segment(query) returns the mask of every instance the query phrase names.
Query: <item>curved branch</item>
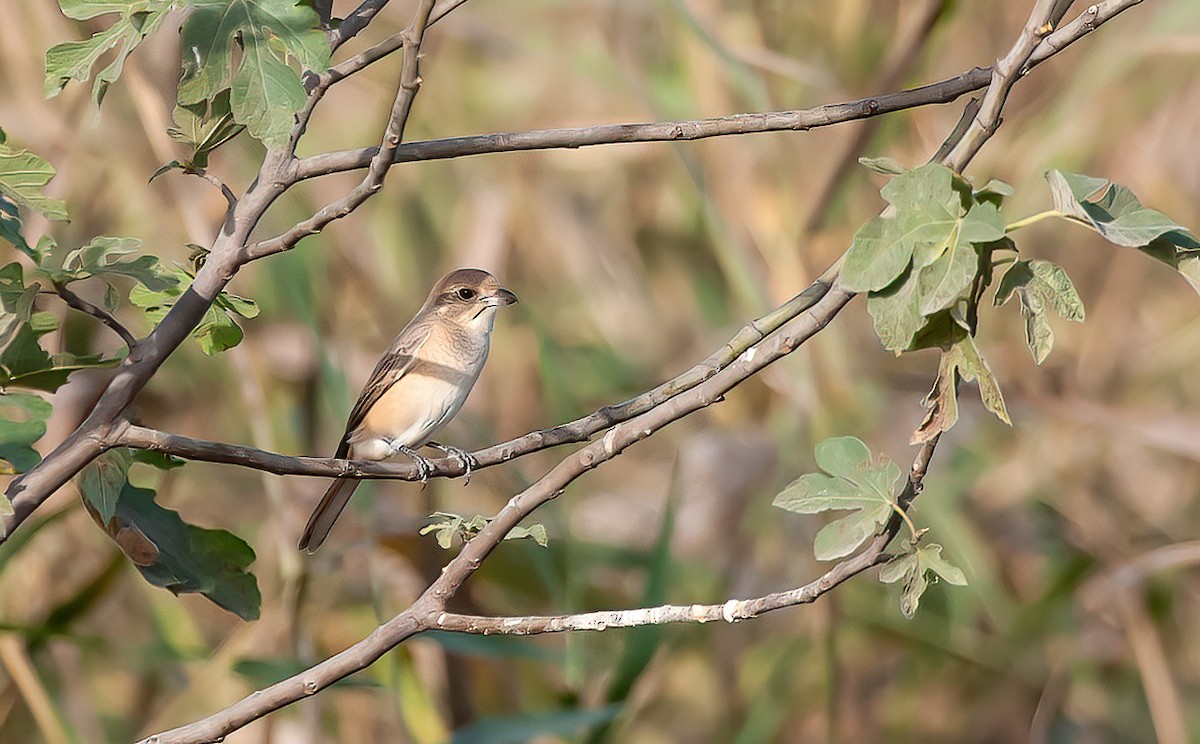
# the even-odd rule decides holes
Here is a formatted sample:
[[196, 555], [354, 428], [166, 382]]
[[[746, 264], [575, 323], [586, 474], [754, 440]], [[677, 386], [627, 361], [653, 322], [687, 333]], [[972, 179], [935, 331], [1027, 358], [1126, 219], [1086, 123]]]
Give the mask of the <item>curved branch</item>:
[[75, 293], [64, 284], [56, 281], [52, 286], [54, 292], [69, 306], [98, 320], [118, 335], [131, 352], [136, 346], [137, 341], [133, 334], [111, 314], [102, 308], [86, 300]]

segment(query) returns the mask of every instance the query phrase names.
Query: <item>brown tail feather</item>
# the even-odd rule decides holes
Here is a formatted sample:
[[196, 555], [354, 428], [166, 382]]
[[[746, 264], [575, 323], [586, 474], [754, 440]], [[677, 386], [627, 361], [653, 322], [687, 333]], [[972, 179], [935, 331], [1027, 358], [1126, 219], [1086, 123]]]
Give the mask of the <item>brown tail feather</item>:
[[313, 554], [326, 539], [337, 519], [345, 507], [360, 481], [352, 478], [338, 478], [331, 485], [309, 519], [298, 545], [299, 549]]

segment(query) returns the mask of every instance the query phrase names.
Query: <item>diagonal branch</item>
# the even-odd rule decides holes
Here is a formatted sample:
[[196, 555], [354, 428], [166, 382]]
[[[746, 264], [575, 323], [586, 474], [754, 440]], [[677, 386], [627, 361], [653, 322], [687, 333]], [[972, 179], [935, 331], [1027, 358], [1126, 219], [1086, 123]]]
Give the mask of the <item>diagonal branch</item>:
[[[840, 265], [835, 264], [805, 290], [771, 312], [745, 325], [720, 348], [685, 372], [623, 403], [604, 407], [588, 415], [548, 429], [532, 432], [472, 453], [476, 461], [473, 470], [500, 464], [530, 453], [565, 444], [584, 442], [600, 431], [652, 409], [674, 396], [693, 388], [731, 364], [745, 351], [818, 302], [828, 291]], [[376, 478], [419, 480], [423, 476], [415, 464], [354, 461], [331, 458], [293, 457], [235, 444], [200, 440], [125, 423], [114, 434], [113, 445], [153, 450], [189, 459], [237, 465], [282, 475], [286, 474], [337, 477], [349, 475], [366, 479]], [[429, 459], [432, 469], [427, 477], [452, 477], [466, 474], [463, 463], [453, 458]]]
[[376, 14], [386, 6], [389, 0], [364, 0], [333, 29], [329, 33], [330, 48], [333, 52], [367, 27]]

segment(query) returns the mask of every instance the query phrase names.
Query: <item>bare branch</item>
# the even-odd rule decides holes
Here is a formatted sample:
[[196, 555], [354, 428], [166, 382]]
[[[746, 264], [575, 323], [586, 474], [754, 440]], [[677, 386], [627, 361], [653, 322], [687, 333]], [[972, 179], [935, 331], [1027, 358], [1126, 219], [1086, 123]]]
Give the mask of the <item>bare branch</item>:
[[[395, 163], [444, 159], [492, 153], [565, 148], [569, 149], [606, 144], [687, 141], [722, 136], [781, 131], [802, 131], [926, 105], [951, 102], [962, 95], [985, 87], [991, 78], [991, 68], [975, 68], [960, 75], [932, 84], [894, 93], [800, 110], [744, 114], [709, 119], [642, 123], [610, 124], [587, 127], [524, 131], [439, 139], [403, 144], [395, 153]], [[296, 167], [296, 177], [301, 180], [365, 167], [377, 153], [376, 147], [327, 153], [300, 159]]]
[[[304, 107], [297, 117], [297, 122], [289, 139], [288, 152], [294, 156], [298, 141], [303, 135], [314, 109], [331, 86], [403, 48], [405, 32], [402, 31], [320, 73], [311, 72], [307, 74], [306, 83], [310, 91]], [[429, 17], [427, 28], [443, 18], [455, 9], [466, 2], [466, 0], [441, 0], [435, 6]]]
[[1010, 90], [1019, 76], [1025, 74], [1027, 64], [1038, 46], [1054, 29], [1053, 17], [1058, 0], [1038, 0], [1035, 5], [1017, 41], [1005, 56], [997, 61], [993, 68], [995, 72], [974, 119], [963, 136], [943, 161], [948, 167], [960, 172], [995, 131], [1000, 122], [1000, 115]]
[[331, 50], [335, 51], [343, 44], [365, 29], [378, 12], [387, 4], [389, 0], [365, 0], [342, 20], [340, 24], [329, 33]]
[[[589, 127], [511, 132], [438, 139], [402, 144], [395, 152], [395, 163], [443, 159], [502, 152], [572, 148], [608, 144], [677, 141], [753, 133], [812, 129], [930, 104], [947, 103], [965, 94], [987, 87], [992, 77], [993, 67], [974, 69], [944, 80], [916, 88], [854, 101], [800, 110], [747, 114], [700, 120], [602, 125]], [[1142, 0], [1104, 0], [1090, 6], [1078, 17], [1041, 40], [1019, 74], [1023, 74]], [[298, 160], [295, 177], [300, 180], [366, 167], [377, 153], [376, 147], [319, 154]]]
[[137, 345], [137, 340], [129, 330], [107, 311], [84, 299], [75, 293], [64, 284], [56, 281], [53, 285], [54, 292], [63, 299], [66, 304], [71, 307], [95, 318], [116, 333], [122, 340], [130, 351]]

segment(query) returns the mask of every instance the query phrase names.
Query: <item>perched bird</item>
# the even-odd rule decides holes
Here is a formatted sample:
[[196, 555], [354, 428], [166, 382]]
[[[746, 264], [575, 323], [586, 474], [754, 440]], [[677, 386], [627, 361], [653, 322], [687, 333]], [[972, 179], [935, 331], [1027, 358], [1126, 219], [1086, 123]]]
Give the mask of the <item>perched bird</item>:
[[[335, 457], [371, 461], [384, 460], [402, 453], [413, 459], [425, 474], [430, 465], [414, 451], [424, 445], [434, 446], [461, 461], [469, 473], [473, 462], [463, 450], [431, 442], [431, 438], [459, 411], [479, 376], [489, 352], [490, 337], [498, 308], [518, 302], [515, 294], [501, 286], [495, 276], [478, 269], [458, 269], [444, 276], [432, 289], [419, 311], [394, 339], [377, 364], [351, 412]], [[299, 542], [299, 548], [310, 553], [320, 547], [360, 481], [349, 477], [335, 480], [311, 516]]]

